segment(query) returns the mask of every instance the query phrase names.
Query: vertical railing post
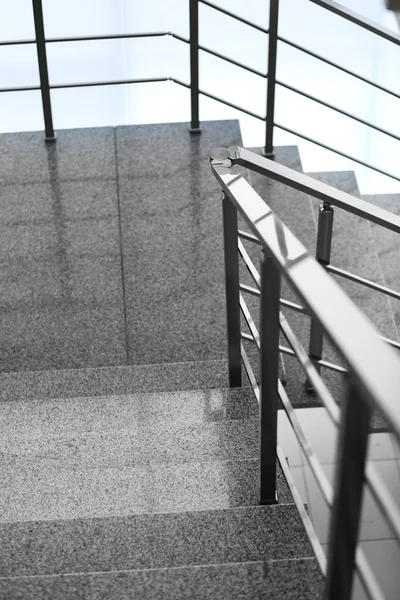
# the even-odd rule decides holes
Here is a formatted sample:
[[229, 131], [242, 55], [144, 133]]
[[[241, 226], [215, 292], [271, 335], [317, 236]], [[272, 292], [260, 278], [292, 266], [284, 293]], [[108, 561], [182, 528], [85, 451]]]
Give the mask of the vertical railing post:
[[278, 31], [279, 4], [279, 0], [270, 0], [269, 27], [268, 58], [267, 100], [266, 129], [265, 155], [269, 156], [273, 156], [273, 139], [274, 117], [276, 79], [276, 75]]
[[371, 415], [371, 410], [354, 384], [346, 378], [345, 383], [345, 392], [342, 404], [342, 412], [334, 490], [334, 499], [329, 537], [328, 558], [328, 566], [324, 600], [351, 600], [359, 526], [361, 515], [365, 466], [368, 444], [368, 437]]
[[228, 342], [229, 387], [241, 387], [241, 338], [239, 293], [239, 270], [238, 247], [238, 227], [237, 210], [227, 195], [223, 191], [222, 196], [223, 208], [225, 272], [226, 284], [226, 299]]
[[279, 271], [263, 251], [261, 265], [260, 329], [261, 348], [260, 369], [260, 486], [260, 504], [273, 504], [277, 502], [276, 491], [276, 463], [277, 429], [278, 391], [279, 361], [279, 319], [281, 275]]
[[198, 31], [199, 27], [198, 10], [198, 0], [190, 0], [190, 53], [191, 97], [191, 122], [189, 128], [190, 133], [200, 133], [199, 110], [199, 46]]
[[45, 128], [45, 139], [47, 142], [54, 141], [55, 137], [53, 125], [51, 104], [49, 82], [47, 61], [45, 37], [43, 15], [42, 4], [42, 0], [32, 0], [36, 42], [41, 91]]
[[[320, 205], [319, 213], [316, 252], [316, 259], [322, 266], [326, 266], [330, 264], [334, 212], [332, 206], [325, 202]], [[319, 373], [320, 373], [320, 365], [316, 361], [321, 360], [323, 347], [323, 328], [317, 319], [313, 318], [311, 320], [309, 355]], [[306, 384], [306, 388], [308, 392], [312, 392], [313, 388], [307, 379]]]

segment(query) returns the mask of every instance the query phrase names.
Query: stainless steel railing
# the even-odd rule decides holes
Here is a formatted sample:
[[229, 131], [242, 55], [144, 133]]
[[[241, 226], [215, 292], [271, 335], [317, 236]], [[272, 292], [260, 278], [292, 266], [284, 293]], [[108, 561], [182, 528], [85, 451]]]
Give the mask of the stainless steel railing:
[[[351, 598], [354, 570], [358, 572], [369, 596], [375, 599], [384, 597], [362, 550], [357, 543], [364, 485], [368, 487], [398, 540], [400, 540], [400, 511], [389, 491], [374, 468], [366, 462], [368, 436], [372, 412], [377, 409], [386, 419], [396, 437], [400, 441], [400, 358], [330, 276], [323, 264], [319, 264], [236, 169], [236, 165], [244, 166], [321, 200], [325, 211], [332, 206], [338, 206], [399, 233], [400, 218], [360, 200], [241, 148], [234, 147], [229, 149], [218, 148], [210, 153], [212, 171], [222, 189], [224, 227], [229, 373], [231, 386], [240, 386], [242, 379], [242, 361], [260, 406], [260, 504], [276, 503], [276, 456], [279, 461], [290, 486], [322, 572], [326, 577], [325, 598], [331, 600], [347, 600]], [[296, 356], [309, 382], [333, 423], [340, 430], [336, 482], [331, 485], [297, 418], [290, 400], [279, 378], [279, 355], [280, 351]], [[279, 399], [287, 415], [331, 513], [328, 559], [324, 554], [277, 440], [277, 413]], [[281, 305], [310, 316], [344, 359], [346, 368], [328, 363], [306, 351], [281, 311]], [[345, 376], [341, 410], [318, 372], [321, 366], [340, 371]], [[260, 275], [239, 239], [257, 243], [263, 249]], [[252, 341], [260, 351], [260, 376], [258, 382], [242, 341]], [[243, 297], [244, 292], [260, 297], [260, 329], [258, 330]], [[280, 296], [282, 275], [300, 298], [301, 304], [285, 301]], [[241, 284], [239, 278], [239, 255], [243, 259], [255, 283], [255, 288]], [[238, 231], [238, 213], [244, 218], [252, 233]], [[241, 310], [250, 333], [241, 333]], [[280, 331], [287, 340], [288, 347], [282, 347], [279, 342]], [[322, 228], [325, 239], [329, 241], [329, 228]]]
[[[56, 89], [130, 84], [155, 83], [171, 81], [190, 90], [191, 96], [191, 120], [189, 130], [193, 133], [200, 133], [199, 96], [203, 95], [253, 117], [265, 123], [265, 155], [272, 155], [274, 129], [278, 128], [400, 182], [400, 176], [348, 154], [344, 149], [331, 147], [323, 141], [314, 139], [275, 120], [275, 97], [277, 86], [286, 89], [384, 134], [399, 141], [400, 136], [395, 133], [359, 117], [295, 87], [288, 82], [278, 79], [276, 75], [279, 49], [280, 44], [287, 45], [388, 94], [400, 100], [400, 94], [310, 50], [295, 43], [279, 34], [279, 0], [269, 0], [269, 27], [248, 20], [207, 0], [189, 0], [190, 39], [171, 32], [132, 33], [54, 38], [46, 38], [43, 16], [42, 0], [32, 0], [35, 29], [35, 39], [1, 41], [0, 46], [27, 44], [36, 44], [40, 79], [40, 85], [1, 88], [0, 92], [11, 92], [36, 90], [41, 92], [45, 127], [45, 139], [53, 142], [55, 138], [51, 102], [51, 90]], [[47, 62], [47, 45], [53, 43], [155, 37], [170, 36], [190, 46], [190, 83], [173, 77], [165, 77], [52, 84], [49, 76]], [[263, 72], [220, 53], [199, 43], [199, 4], [206, 6], [246, 25], [268, 36], [268, 59], [267, 72]], [[199, 52], [205, 52], [265, 79], [267, 88], [266, 111], [264, 115], [260, 115], [199, 87]], [[331, 0], [310, 0], [310, 1], [395, 45], [400, 47], [400, 36], [374, 23], [354, 12]]]

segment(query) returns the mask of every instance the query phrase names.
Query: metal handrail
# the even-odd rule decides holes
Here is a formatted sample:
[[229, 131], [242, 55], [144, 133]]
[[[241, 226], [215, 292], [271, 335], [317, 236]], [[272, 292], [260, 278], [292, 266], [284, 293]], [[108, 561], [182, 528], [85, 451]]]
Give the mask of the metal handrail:
[[331, 205], [336, 206], [395, 232], [400, 233], [400, 217], [374, 205], [312, 178], [280, 164], [267, 159], [247, 149], [236, 147], [229, 148], [229, 159], [235, 164], [246, 167], [260, 174], [265, 175], [298, 191], [303, 192]]
[[380, 25], [352, 10], [338, 3], [331, 0], [310, 0], [311, 2], [367, 30], [382, 38], [395, 44], [396, 45], [400, 46], [400, 35]]
[[[202, 95], [239, 111], [265, 123], [265, 155], [274, 155], [273, 132], [276, 127], [395, 180], [400, 182], [400, 177], [299, 132], [293, 130], [275, 121], [274, 116], [276, 85], [280, 85], [328, 108], [342, 114], [395, 139], [399, 141], [399, 136], [393, 133], [298, 89], [284, 82], [277, 81], [276, 76], [278, 41], [287, 44], [395, 97], [400, 99], [399, 94], [319, 55], [279, 35], [278, 29], [279, 7], [279, 0], [270, 0], [269, 19], [269, 28], [263, 27], [215, 4], [208, 0], [189, 0], [190, 39], [170, 31], [108, 34], [45, 38], [44, 30], [42, 0], [32, 0], [36, 35], [35, 40], [12, 40], [0, 41], [0, 46], [24, 44], [37, 44], [40, 86], [14, 86], [0, 89], [0, 92], [41, 91], [45, 124], [45, 140], [54, 142], [55, 138], [52, 116], [50, 91], [54, 89], [101, 86], [150, 82], [172, 81], [191, 90], [191, 120], [189, 128], [191, 133], [200, 133], [199, 96]], [[50, 84], [47, 65], [46, 44], [86, 41], [159, 37], [170, 36], [190, 46], [190, 84], [173, 77], [113, 80], [90, 82]], [[199, 43], [199, 4], [202, 4], [261, 32], [268, 35], [268, 69], [267, 74]], [[199, 52], [205, 52], [265, 79], [267, 83], [267, 103], [265, 115], [258, 114], [210, 92], [199, 88]], [[330, 0], [311, 0], [316, 4], [382, 37], [399, 45], [400, 37], [363, 17]]]
[[[399, 232], [400, 220], [385, 211], [377, 211], [359, 200], [309, 178], [241, 148], [217, 149], [210, 154], [212, 171], [223, 191], [225, 253], [227, 292], [228, 334], [230, 385], [241, 385], [237, 362], [231, 362], [238, 350], [260, 405], [260, 503], [276, 502], [274, 479], [276, 472], [274, 468], [276, 447], [276, 422], [277, 400], [279, 396], [328, 505], [333, 505], [330, 538], [330, 552], [327, 568], [317, 555], [322, 572], [327, 574], [326, 599], [350, 598], [354, 565], [371, 598], [384, 597], [358, 544], [357, 535], [361, 512], [363, 484], [368, 485], [395, 533], [400, 531], [400, 513], [385, 485], [371, 468], [366, 468], [369, 425], [373, 410], [378, 408], [400, 440], [400, 414], [398, 410], [398, 390], [400, 386], [400, 359], [322, 266], [318, 263], [237, 170], [236, 165], [245, 166], [313, 196], [323, 200], [323, 221], [333, 216], [324, 204], [335, 205]], [[334, 424], [341, 427], [338, 473], [333, 497], [323, 472], [298, 422], [289, 399], [278, 378], [278, 353], [285, 350], [297, 357]], [[345, 397], [340, 422], [338, 407], [317, 371], [318, 361], [311, 360], [280, 311], [280, 277], [284, 275], [314, 320], [318, 322], [347, 365]], [[260, 296], [261, 325], [259, 332], [239, 291], [249, 291], [240, 283], [237, 261], [231, 262], [231, 253], [236, 246], [257, 285]], [[260, 277], [238, 238], [237, 211], [244, 218], [253, 234], [246, 236], [250, 242], [256, 236], [264, 251]], [[255, 341], [261, 356], [261, 383], [257, 381], [241, 341]], [[252, 335], [241, 333], [237, 327], [237, 316], [241, 310]], [[292, 347], [283, 349], [279, 342], [279, 327]], [[310, 540], [317, 554], [320, 549], [311, 533]]]

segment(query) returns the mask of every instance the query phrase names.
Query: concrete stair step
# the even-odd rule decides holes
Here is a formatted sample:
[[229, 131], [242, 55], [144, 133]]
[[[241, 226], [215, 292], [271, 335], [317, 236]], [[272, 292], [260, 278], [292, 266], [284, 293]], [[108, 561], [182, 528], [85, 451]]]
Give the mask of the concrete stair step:
[[323, 592], [323, 579], [315, 559], [309, 558], [279, 560], [159, 569], [51, 576], [19, 577], [0, 580], [0, 599], [22, 598], [26, 600], [56, 600], [68, 598], [79, 598], [83, 600], [131, 600], [135, 599], [148, 600], [213, 600], [266, 600], [320, 600]]
[[14, 577], [78, 573], [111, 572], [139, 569], [154, 569], [219, 564], [240, 563], [312, 557], [312, 550], [296, 509], [293, 505], [273, 505], [219, 510], [156, 514], [146, 514], [107, 518], [6, 523], [0, 525], [0, 536], [2, 547], [0, 558], [0, 577]]

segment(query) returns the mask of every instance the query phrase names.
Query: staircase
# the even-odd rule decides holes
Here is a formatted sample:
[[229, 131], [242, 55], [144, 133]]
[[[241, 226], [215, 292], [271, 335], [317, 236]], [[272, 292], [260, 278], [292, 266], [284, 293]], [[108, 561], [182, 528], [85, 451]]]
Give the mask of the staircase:
[[[5, 278], [1, 308], [2, 332], [0, 390], [1, 489], [0, 496], [0, 599], [113, 598], [315, 599], [322, 597], [323, 579], [282, 471], [278, 465], [278, 505], [258, 506], [258, 406], [251, 388], [228, 389], [226, 354], [222, 235], [219, 193], [208, 167], [207, 154], [215, 146], [241, 144], [237, 121], [202, 123], [202, 136], [190, 136], [185, 123], [59, 132], [56, 145], [43, 145], [41, 134], [8, 134], [0, 137], [2, 271]], [[315, 208], [310, 199], [252, 174], [252, 184], [301, 240], [313, 245], [316, 231]], [[379, 241], [363, 223], [355, 237], [352, 218], [342, 220], [337, 249], [339, 258], [359, 249], [361, 262], [367, 240], [380, 281], [384, 282]], [[368, 291], [355, 299], [393, 337], [395, 318], [390, 302], [373, 304]], [[316, 405], [316, 399], [303, 391], [303, 378], [294, 361], [289, 362], [287, 389], [295, 407]], [[295, 147], [276, 150], [276, 160], [300, 170], [301, 164]], [[318, 175], [334, 179], [338, 187], [354, 181], [350, 174]], [[300, 319], [293, 326], [304, 344], [309, 332]], [[328, 385], [336, 391], [341, 379], [333, 376]]]
[[[312, 551], [283, 475], [279, 473], [279, 505], [257, 506], [258, 406], [251, 391], [220, 389], [221, 379], [209, 374], [212, 366], [217, 374], [220, 364], [173, 365], [161, 372], [159, 366], [146, 368], [147, 392], [143, 392], [143, 370], [132, 367], [123, 369], [130, 379], [133, 392], [92, 396], [100, 391], [91, 387], [91, 370], [75, 373], [80, 379], [80, 397], [67, 386], [60, 388], [60, 372], [35, 373], [38, 384], [44, 381], [50, 396], [24, 399], [18, 390], [19, 376], [13, 376], [15, 389], [9, 383], [8, 400], [2, 403], [2, 451], [3, 491], [1, 535], [1, 598], [282, 598], [319, 598], [322, 582]], [[119, 368], [103, 368], [102, 376], [114, 381], [120, 378]], [[52, 384], [60, 397], [51, 398]], [[207, 373], [208, 385], [204, 384], [203, 374]], [[159, 387], [177, 391], [160, 392]]]

